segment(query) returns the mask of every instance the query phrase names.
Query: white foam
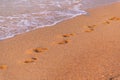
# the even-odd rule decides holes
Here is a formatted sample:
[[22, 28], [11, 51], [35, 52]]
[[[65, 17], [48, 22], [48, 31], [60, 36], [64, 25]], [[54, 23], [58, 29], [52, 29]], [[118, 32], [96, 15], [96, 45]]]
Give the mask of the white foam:
[[[81, 3], [80, 5], [80, 0], [61, 0], [63, 1], [59, 0], [22, 0], [18, 1], [13, 3], [15, 4], [11, 4], [15, 6], [17, 7], [15, 8], [20, 8], [21, 10], [21, 6], [19, 5], [22, 5], [22, 7], [26, 8], [26, 7], [25, 3], [30, 5], [28, 9], [26, 10], [30, 11], [28, 13], [26, 12], [22, 14], [21, 13], [13, 15], [7, 16], [0, 16], [0, 40], [12, 37], [19, 34], [30, 31], [35, 29], [40, 28], [47, 26], [55, 25], [57, 23], [70, 18], [77, 16], [77, 15], [86, 14], [86, 12], [80, 9]], [[34, 9], [37, 9], [35, 12]], [[15, 10], [16, 12], [16, 9]]]

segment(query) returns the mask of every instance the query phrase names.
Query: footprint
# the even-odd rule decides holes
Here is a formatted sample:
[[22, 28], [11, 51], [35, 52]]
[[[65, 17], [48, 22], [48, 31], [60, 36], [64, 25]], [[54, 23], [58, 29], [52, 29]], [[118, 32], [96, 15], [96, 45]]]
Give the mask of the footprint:
[[113, 78], [109, 78], [108, 80], [113, 80]]
[[45, 48], [39, 48], [39, 47], [32, 50], [36, 53], [40, 53], [45, 51], [49, 49]]
[[35, 57], [30, 58], [33, 60], [37, 60], [37, 58]]
[[104, 24], [110, 24], [110, 22], [109, 21], [105, 21], [105, 22], [102, 23]]
[[89, 30], [85, 30], [85, 32], [91, 32], [95, 30], [93, 29], [87, 29]]
[[27, 59], [29, 60], [25, 60], [24, 63], [33, 63], [35, 61], [31, 59]]
[[116, 17], [112, 17], [108, 19], [109, 20], [102, 23], [105, 24], [110, 24], [110, 21], [116, 21], [120, 20], [120, 18]]
[[66, 40], [64, 40], [60, 42], [57, 43], [60, 44], [66, 44], [70, 41]]
[[66, 38], [66, 37], [70, 37], [76, 35], [72, 33], [68, 34], [61, 35]]
[[86, 30], [84, 31], [86, 32], [90, 32], [94, 31], [94, 27], [96, 27], [96, 25], [93, 25], [89, 26], [85, 26], [83, 27], [88, 29]]
[[120, 20], [120, 18], [116, 17], [113, 17], [108, 20]]
[[9, 67], [7, 65], [0, 65], [0, 70], [5, 70]]
[[118, 76], [111, 77], [107, 80], [120, 80], [120, 75], [116, 75]]
[[92, 26], [88, 26], [88, 28], [93, 28], [97, 26], [98, 25], [90, 25]]
[[25, 59], [24, 63], [32, 63], [36, 61], [38, 59], [34, 57], [31, 58], [26, 60]]

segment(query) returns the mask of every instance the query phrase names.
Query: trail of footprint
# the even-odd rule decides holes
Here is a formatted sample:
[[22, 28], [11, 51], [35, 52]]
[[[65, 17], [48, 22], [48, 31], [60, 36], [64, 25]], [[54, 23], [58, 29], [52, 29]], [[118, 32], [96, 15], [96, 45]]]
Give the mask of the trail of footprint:
[[[37, 53], [41, 53], [47, 51], [45, 50], [49, 50], [46, 48], [36, 47], [38, 48], [31, 49], [25, 52], [29, 54]], [[24, 59], [24, 63], [32, 63], [36, 61], [38, 59], [36, 57], [32, 57], [30, 58], [29, 58], [25, 60]]]
[[26, 63], [32, 63], [36, 61], [38, 59], [36, 57], [32, 57], [32, 58], [27, 59], [23, 62]]
[[7, 65], [0, 65], [0, 70], [5, 70], [9, 67]]

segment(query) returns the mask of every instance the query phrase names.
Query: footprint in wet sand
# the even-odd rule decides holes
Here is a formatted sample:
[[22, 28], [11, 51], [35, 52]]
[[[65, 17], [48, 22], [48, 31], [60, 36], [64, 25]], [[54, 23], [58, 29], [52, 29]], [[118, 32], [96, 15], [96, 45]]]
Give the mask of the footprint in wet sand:
[[30, 58], [25, 60], [24, 63], [32, 63], [36, 61], [38, 59], [36, 57], [32, 57]]
[[[38, 47], [36, 48], [27, 50], [26, 53], [28, 54], [32, 54], [34, 56], [34, 53], [41, 53], [49, 49], [45, 48]], [[24, 59], [24, 63], [32, 63], [36, 61], [38, 59], [35, 57], [30, 57], [32, 58], [29, 58], [25, 60]]]
[[106, 21], [104, 22], [102, 23], [104, 24], [110, 24], [110, 21]]
[[65, 33], [67, 34], [63, 34], [59, 36], [62, 37], [63, 40], [55, 42], [52, 43], [56, 44], [59, 44], [60, 45], [69, 43], [68, 37], [69, 38], [75, 35], [75, 33]]
[[89, 30], [85, 30], [85, 32], [91, 32], [95, 30], [93, 29], [87, 29]]
[[112, 17], [108, 19], [110, 20], [114, 21], [112, 20], [116, 21], [120, 20], [120, 18], [116, 17]]
[[37, 60], [37, 58], [35, 57], [30, 58], [33, 60]]
[[9, 67], [7, 65], [0, 65], [0, 70], [5, 70]]
[[103, 22], [103, 24], [110, 24], [112, 20], [113, 21], [120, 21], [120, 18], [116, 17], [112, 17], [110, 18], [106, 21]]
[[92, 25], [90, 26], [84, 26], [84, 28], [88, 28], [84, 31], [87, 32], [91, 32], [95, 30], [93, 29], [97, 26], [96, 25]]
[[70, 41], [68, 40], [64, 40], [60, 42], [57, 43], [60, 44], [66, 44]]
[[32, 50], [34, 51], [32, 52], [39, 53], [43, 52], [49, 49], [45, 48], [41, 48], [39, 47]]
[[120, 80], [120, 75], [118, 75], [116, 76], [111, 77], [107, 80]]
[[49, 49], [45, 48], [38, 47], [36, 48], [27, 50], [27, 51], [24, 52], [28, 54], [39, 53], [44, 52], [48, 50]]
[[64, 34], [61, 36], [65, 38], [70, 37], [76, 35], [73, 33], [69, 33], [71, 34]]

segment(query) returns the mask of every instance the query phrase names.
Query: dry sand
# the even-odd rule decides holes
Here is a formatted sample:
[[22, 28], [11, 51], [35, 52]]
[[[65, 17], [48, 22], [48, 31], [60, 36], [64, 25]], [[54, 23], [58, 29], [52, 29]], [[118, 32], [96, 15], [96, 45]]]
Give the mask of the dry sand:
[[48, 27], [36, 30], [23, 34], [17, 36], [13, 38], [1, 41], [0, 42], [0, 80], [120, 80], [120, 3], [115, 3], [110, 5], [96, 8], [88, 10], [89, 14], [87, 15], [79, 16], [75, 18], [62, 22], [52, 27]]

